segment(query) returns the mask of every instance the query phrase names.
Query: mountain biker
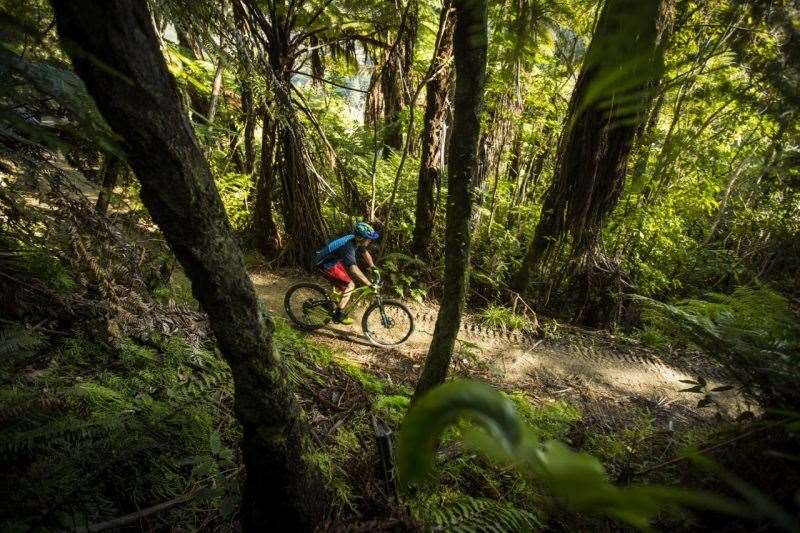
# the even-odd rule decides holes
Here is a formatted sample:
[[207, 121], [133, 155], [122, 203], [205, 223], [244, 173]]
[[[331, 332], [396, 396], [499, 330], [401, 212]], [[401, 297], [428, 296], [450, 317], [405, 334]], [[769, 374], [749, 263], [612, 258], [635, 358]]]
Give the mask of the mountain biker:
[[357, 265], [359, 252], [367, 266], [371, 269], [376, 269], [375, 264], [367, 248], [369, 244], [379, 238], [379, 234], [367, 223], [362, 221], [355, 224], [352, 232], [333, 240], [315, 253], [314, 260], [315, 266], [319, 267], [323, 276], [334, 284], [342, 293], [333, 317], [334, 322], [347, 325], [353, 323], [352, 319], [346, 316], [344, 309], [355, 287], [352, 276], [365, 286], [371, 287], [372, 283]]

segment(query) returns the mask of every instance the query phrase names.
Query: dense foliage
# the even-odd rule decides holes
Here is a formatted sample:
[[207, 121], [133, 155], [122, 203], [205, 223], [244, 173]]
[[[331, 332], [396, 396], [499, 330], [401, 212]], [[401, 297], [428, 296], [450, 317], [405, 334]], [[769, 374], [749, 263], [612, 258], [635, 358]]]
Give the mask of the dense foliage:
[[[797, 527], [791, 483], [772, 487], [765, 479], [797, 461], [800, 401], [800, 9], [792, 0], [408, 0], [404, 1], [256, 0], [140, 0], [129, 4], [148, 16], [160, 80], [125, 92], [86, 78], [92, 69], [123, 87], [139, 82], [116, 70], [155, 63], [131, 53], [130, 64], [106, 64], [85, 52], [52, 7], [67, 1], [0, 0], [0, 457], [3, 530], [128, 526], [150, 517], [150, 528], [235, 530], [254, 526], [238, 519], [246, 463], [242, 450], [260, 439], [310, 467], [296, 475], [313, 487], [298, 505], [317, 527], [474, 530], [617, 529], [624, 526], [733, 527], [736, 512], [787, 530]], [[484, 328], [569, 340], [564, 323], [597, 329], [658, 354], [698, 359], [721, 376], [722, 385], [700, 372], [683, 382], [699, 409], [714, 409], [722, 433], [653, 420], [649, 410], [635, 405], [637, 420], [609, 424], [589, 416], [587, 402], [543, 402], [528, 391], [453, 383], [422, 395], [446, 375], [477, 364], [468, 343], [455, 343], [464, 307]], [[439, 373], [412, 394], [417, 377], [367, 373], [258, 310], [239, 247], [261, 266], [309, 271], [312, 251], [349, 230], [357, 220], [367, 220], [382, 233], [373, 250], [391, 293], [409, 301], [443, 304], [426, 370], [438, 357]], [[247, 358], [230, 356], [245, 343], [219, 329], [219, 317], [238, 304], [257, 326]], [[272, 412], [303, 446], [286, 445], [253, 421]], [[204, 250], [229, 250], [231, 270], [216, 269], [197, 244], [209, 227], [218, 231]], [[170, 187], [170, 172], [192, 157], [203, 162], [186, 188]], [[624, 486], [638, 475], [645, 481], [688, 485], [725, 496]], [[399, 493], [379, 437], [398, 430], [398, 471]], [[194, 214], [218, 202], [204, 227], [182, 228], [170, 215]], [[230, 272], [241, 274], [239, 298], [219, 289]], [[732, 414], [716, 398], [733, 390], [744, 406]], [[139, 123], [108, 114], [114, 107], [143, 112]], [[683, 472], [676, 465], [691, 456], [702, 475]], [[683, 451], [696, 447], [712, 452], [713, 462]], [[160, 115], [135, 100], [163, 103]], [[183, 122], [151, 127], [170, 115]], [[662, 462], [650, 457], [651, 447], [661, 446]], [[729, 456], [719, 450], [746, 441]]]

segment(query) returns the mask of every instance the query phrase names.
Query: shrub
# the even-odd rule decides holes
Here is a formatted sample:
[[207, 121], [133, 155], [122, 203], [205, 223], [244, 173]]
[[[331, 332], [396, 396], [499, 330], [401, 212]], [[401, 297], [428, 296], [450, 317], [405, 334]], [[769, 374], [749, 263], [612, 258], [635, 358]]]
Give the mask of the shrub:
[[489, 327], [497, 328], [501, 327], [512, 330], [528, 330], [533, 329], [533, 322], [525, 316], [516, 313], [505, 307], [494, 305], [493, 304], [481, 311], [477, 316], [477, 320], [481, 323]]

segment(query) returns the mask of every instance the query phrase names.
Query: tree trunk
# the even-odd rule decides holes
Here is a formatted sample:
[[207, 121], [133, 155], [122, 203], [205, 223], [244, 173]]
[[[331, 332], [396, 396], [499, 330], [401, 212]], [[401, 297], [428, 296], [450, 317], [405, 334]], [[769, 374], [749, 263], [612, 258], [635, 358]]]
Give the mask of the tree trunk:
[[[608, 0], [604, 6], [569, 105], [568, 120], [560, 141], [557, 163], [553, 181], [544, 198], [540, 220], [523, 264], [512, 280], [512, 287], [524, 294], [533, 273], [547, 271], [567, 237], [572, 241], [567, 246], [573, 265], [579, 268], [595, 252], [603, 226], [617, 203], [623, 187], [628, 158], [637, 127], [643, 121], [654, 83], [661, 78], [663, 67], [663, 49], [660, 45], [672, 18], [672, 0], [643, 1], [639, 0]], [[612, 84], [608, 83], [615, 75], [620, 77]]]
[[460, 325], [468, 280], [471, 235], [470, 230], [470, 219], [473, 197], [473, 183], [476, 171], [478, 142], [480, 135], [480, 123], [486, 76], [487, 44], [487, 0], [454, 0], [456, 19], [454, 35], [454, 52], [456, 75], [454, 132], [450, 149], [450, 165], [448, 175], [448, 191], [445, 244], [445, 268], [442, 301], [429, 351], [423, 370], [416, 387], [414, 398], [418, 398], [431, 388], [445, 381], [454, 345]]
[[271, 81], [278, 111], [275, 116], [278, 125], [276, 141], [277, 145], [276, 165], [278, 163], [281, 182], [281, 210], [287, 240], [283, 250], [285, 263], [309, 268], [313, 252], [324, 244], [328, 236], [327, 226], [322, 216], [319, 189], [319, 178], [312, 174], [307, 151], [305, 131], [297, 116], [297, 111], [291, 97], [291, 74], [293, 67], [291, 44], [291, 24], [284, 20], [279, 12], [275, 11], [270, 14], [270, 24], [261, 28], [265, 35], [269, 35], [267, 51], [269, 63], [264, 65], [266, 75]]
[[216, 69], [212, 87], [212, 91], [207, 115], [208, 123], [213, 123], [218, 105], [223, 83], [224, 65], [224, 59], [223, 52], [220, 52], [220, 57]]
[[[184, 50], [190, 58], [195, 60], [202, 59], [202, 50], [197, 40], [192, 37], [185, 27], [180, 24], [176, 24], [175, 29], [178, 43]], [[209, 99], [190, 83], [186, 90], [191, 106], [193, 117], [197, 117], [203, 123], [207, 122], [207, 118], [203, 115], [209, 107]]]
[[270, 259], [276, 258], [282, 246], [279, 232], [274, 220], [272, 202], [275, 179], [275, 140], [277, 132], [276, 124], [271, 118], [265, 106], [263, 117], [261, 153], [261, 163], [259, 175], [256, 184], [256, 197], [253, 211], [254, 221], [253, 228], [255, 235], [255, 243], [257, 248], [265, 258]]
[[241, 92], [242, 112], [244, 116], [244, 154], [243, 169], [245, 174], [252, 174], [255, 169], [255, 129], [257, 120], [253, 92], [249, 82], [246, 78], [241, 80]]
[[231, 368], [234, 383], [236, 415], [243, 428], [243, 457], [247, 474], [243, 493], [242, 524], [246, 531], [314, 529], [306, 513], [301, 510], [299, 496], [307, 492], [297, 466], [300, 462], [301, 427], [298, 423], [298, 406], [283, 363], [272, 344], [273, 323], [269, 317], [262, 317], [240, 251], [235, 242], [209, 168], [180, 103], [178, 91], [161, 55], [145, 2], [125, 0], [52, 0], [59, 34], [77, 72], [112, 129], [123, 138], [128, 161], [141, 182], [141, 198], [192, 282], [193, 292], [207, 313], [221, 353]]
[[[491, 116], [488, 127], [483, 133], [479, 145], [478, 169], [475, 177], [476, 205], [483, 208], [486, 202], [488, 183], [491, 176], [496, 175], [502, 158], [503, 148], [506, 142], [510, 120], [499, 111], [509, 103], [506, 95], [502, 95], [499, 103], [487, 113]], [[479, 227], [481, 219], [482, 209], [474, 209], [472, 215], [472, 225], [473, 231]]]
[[544, 140], [543, 146], [534, 161], [529, 170], [530, 174], [528, 181], [529, 191], [522, 191], [523, 193], [519, 200], [523, 202], [526, 198], [532, 203], [536, 201], [536, 190], [543, 171], [545, 162], [548, 160], [552, 151], [553, 132], [551, 127], [546, 126], [543, 130]]
[[318, 179], [311, 175], [305, 150], [305, 133], [295, 114], [295, 110], [288, 93], [289, 81], [284, 79], [281, 90], [275, 91], [283, 111], [278, 128], [278, 149], [279, 155], [276, 159], [281, 162], [280, 170], [282, 199], [281, 204], [284, 225], [288, 243], [285, 250], [287, 262], [298, 266], [309, 267], [313, 252], [323, 245], [328, 236], [327, 226], [321, 214]]
[[103, 166], [103, 174], [101, 190], [99, 192], [95, 208], [98, 214], [105, 215], [107, 212], [110, 200], [114, 189], [117, 185], [120, 178], [124, 173], [126, 166], [125, 162], [114, 155], [108, 155]]
[[395, 50], [391, 52], [386, 64], [382, 72], [380, 81], [383, 100], [384, 126], [383, 137], [383, 144], [391, 150], [384, 150], [384, 158], [388, 158], [392, 151], [401, 151], [403, 147], [403, 135], [400, 117], [403, 108], [404, 94], [402, 65], [399, 52]]
[[[383, 113], [383, 104], [382, 85], [379, 79], [375, 78], [380, 75], [378, 71], [379, 67], [374, 64], [375, 59], [373, 59], [373, 71], [370, 77], [369, 89], [366, 95], [366, 99], [364, 107], [364, 114], [363, 121], [365, 126], [371, 126], [376, 129]], [[382, 142], [380, 139], [376, 142]]]
[[426, 83], [426, 106], [422, 139], [422, 153], [419, 172], [413, 238], [411, 249], [415, 255], [425, 258], [429, 256], [437, 205], [437, 198], [441, 188], [441, 180], [444, 169], [440, 154], [444, 141], [444, 128], [448, 110], [448, 97], [453, 80], [452, 69], [448, 66], [453, 52], [453, 31], [454, 15], [450, 1], [445, 1], [440, 16], [440, 28], [441, 40], [438, 50], [434, 51], [434, 65], [432, 70], [436, 74]]
[[515, 133], [512, 145], [511, 156], [507, 169], [507, 180], [516, 186], [519, 182], [522, 154], [522, 146], [523, 122], [520, 120]]
[[384, 130], [383, 135], [383, 143], [390, 150], [384, 150], [383, 154], [384, 158], [389, 158], [393, 150], [397, 152], [404, 150], [401, 116], [402, 111], [410, 102], [411, 95], [410, 84], [410, 78], [418, 27], [418, 0], [409, 0], [402, 14], [398, 30], [397, 42], [391, 47], [381, 74], [380, 84], [383, 101]]
[[191, 34], [191, 29], [180, 23], [175, 23], [175, 29], [176, 35], [179, 45], [189, 52], [192, 59], [203, 59], [203, 54], [202, 49], [199, 43]]

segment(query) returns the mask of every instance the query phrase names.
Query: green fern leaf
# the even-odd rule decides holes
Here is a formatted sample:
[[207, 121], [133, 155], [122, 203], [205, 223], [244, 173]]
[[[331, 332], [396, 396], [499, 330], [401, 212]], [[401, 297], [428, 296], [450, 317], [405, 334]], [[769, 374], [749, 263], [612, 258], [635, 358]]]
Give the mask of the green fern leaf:
[[543, 525], [533, 513], [505, 504], [486, 499], [476, 498], [466, 496], [440, 505], [425, 505], [416, 512], [419, 521], [423, 523], [428, 531], [443, 531], [459, 533], [472, 533], [485, 532], [508, 533], [540, 531]]
[[0, 329], [0, 356], [7, 355], [18, 355], [23, 356], [31, 354], [45, 344], [45, 340], [44, 336], [20, 325], [13, 325]]

